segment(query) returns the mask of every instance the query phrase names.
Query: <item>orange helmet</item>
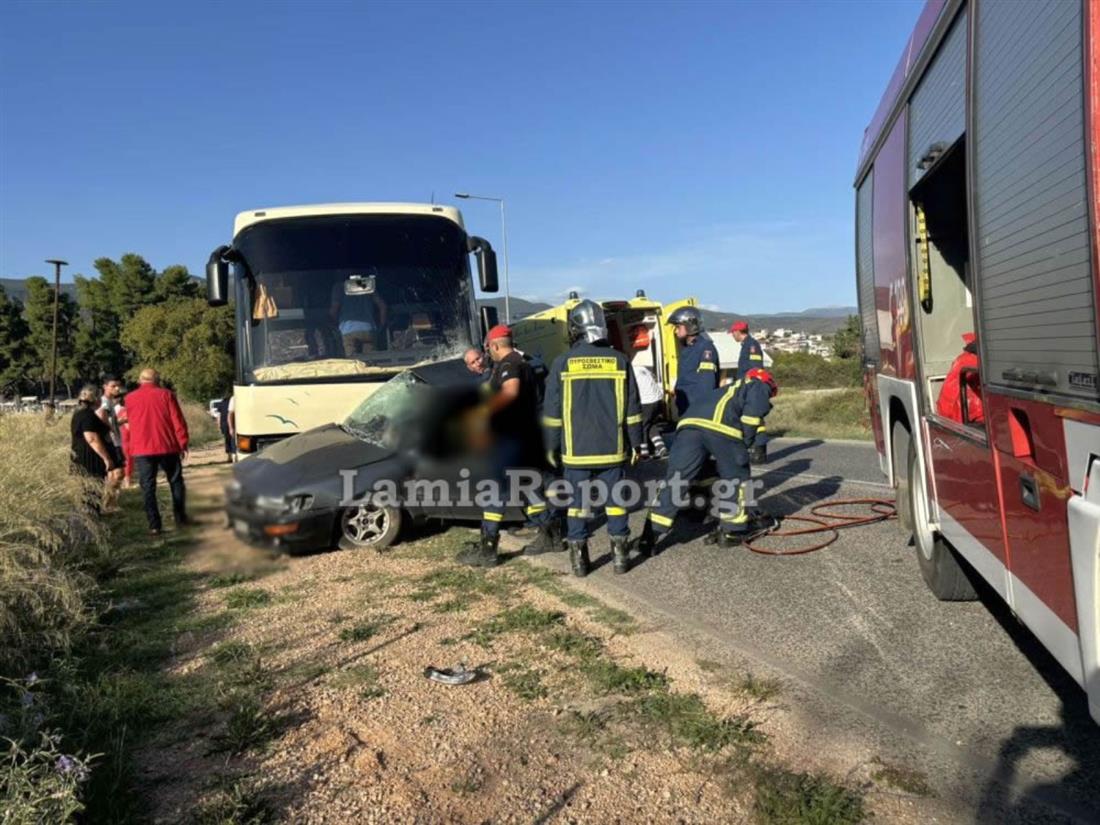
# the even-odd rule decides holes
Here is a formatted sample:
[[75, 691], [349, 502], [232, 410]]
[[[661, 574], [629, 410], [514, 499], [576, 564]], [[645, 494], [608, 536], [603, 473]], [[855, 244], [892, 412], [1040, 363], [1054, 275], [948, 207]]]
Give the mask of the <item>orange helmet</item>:
[[769, 371], [761, 368], [752, 368], [746, 374], [746, 378], [758, 380], [768, 384], [770, 388], [770, 396], [773, 397], [777, 394], [778, 388], [774, 378]]
[[632, 347], [637, 350], [641, 350], [648, 349], [651, 343], [651, 334], [649, 328], [643, 324], [638, 324], [630, 329]]

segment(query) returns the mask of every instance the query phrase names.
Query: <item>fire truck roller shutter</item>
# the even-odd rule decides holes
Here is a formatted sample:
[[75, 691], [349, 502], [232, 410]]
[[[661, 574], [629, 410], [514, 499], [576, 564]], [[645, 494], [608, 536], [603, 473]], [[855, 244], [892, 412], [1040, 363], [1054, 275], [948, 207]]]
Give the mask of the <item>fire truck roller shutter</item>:
[[976, 277], [981, 319], [980, 337], [983, 383], [1096, 401], [1100, 392], [1086, 172], [1085, 105], [1083, 69], [1083, 3], [1057, 0], [1035, 0], [1024, 4], [984, 2], [977, 6], [973, 76], [973, 182], [978, 256]]
[[856, 200], [857, 246], [856, 252], [858, 296], [862, 324], [864, 357], [877, 365], [880, 359], [880, 350], [873, 264], [872, 198], [874, 173], [872, 169], [866, 176], [858, 188]]

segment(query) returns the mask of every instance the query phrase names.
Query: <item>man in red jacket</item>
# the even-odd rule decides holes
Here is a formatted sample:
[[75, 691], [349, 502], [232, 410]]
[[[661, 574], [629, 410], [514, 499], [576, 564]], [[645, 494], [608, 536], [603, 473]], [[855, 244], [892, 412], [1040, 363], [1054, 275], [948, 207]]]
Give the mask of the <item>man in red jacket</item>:
[[[939, 415], [957, 422], [978, 426], [984, 422], [980, 377], [977, 371], [980, 365], [977, 350], [977, 339], [975, 333], [965, 333], [962, 337], [965, 345], [963, 351], [954, 361], [946, 377], [937, 401], [937, 411]], [[963, 412], [962, 397], [965, 386], [967, 420], [963, 422]]]
[[151, 535], [160, 535], [162, 524], [156, 496], [157, 471], [164, 470], [170, 488], [176, 526], [185, 526], [191, 523], [186, 514], [182, 462], [186, 457], [188, 445], [188, 428], [174, 393], [160, 386], [159, 374], [154, 369], [146, 368], [140, 374], [140, 386], [126, 397], [130, 434], [130, 445], [142, 492]]

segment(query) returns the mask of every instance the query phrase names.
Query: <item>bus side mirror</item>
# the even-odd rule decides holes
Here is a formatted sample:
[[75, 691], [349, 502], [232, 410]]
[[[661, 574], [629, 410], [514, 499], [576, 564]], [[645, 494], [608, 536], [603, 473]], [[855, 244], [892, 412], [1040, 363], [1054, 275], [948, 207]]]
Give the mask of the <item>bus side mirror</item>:
[[480, 308], [480, 317], [482, 336], [483, 341], [487, 337], [489, 330], [498, 325], [499, 321], [498, 311], [496, 307], [492, 305], [484, 304]]
[[218, 306], [225, 305], [228, 301], [228, 291], [229, 265], [223, 256], [229, 251], [229, 247], [222, 245], [212, 252], [206, 266], [207, 298], [209, 306]]
[[479, 284], [481, 291], [491, 293], [499, 290], [496, 257], [495, 252], [487, 240], [472, 235], [468, 240], [468, 250], [475, 253], [477, 257], [479, 277]]

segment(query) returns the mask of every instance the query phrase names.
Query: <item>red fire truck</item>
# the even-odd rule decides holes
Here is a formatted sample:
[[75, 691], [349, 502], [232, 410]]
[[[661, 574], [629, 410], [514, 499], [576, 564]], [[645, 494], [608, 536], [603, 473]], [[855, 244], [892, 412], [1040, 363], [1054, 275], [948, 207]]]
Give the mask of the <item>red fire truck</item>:
[[974, 598], [974, 578], [984, 579], [1087, 692], [1091, 714], [1100, 722], [1100, 229], [1100, 0], [928, 0], [864, 137], [856, 180], [856, 265], [865, 358], [865, 383], [882, 470], [897, 488], [899, 522], [913, 536], [922, 575], [935, 596], [945, 600]]

